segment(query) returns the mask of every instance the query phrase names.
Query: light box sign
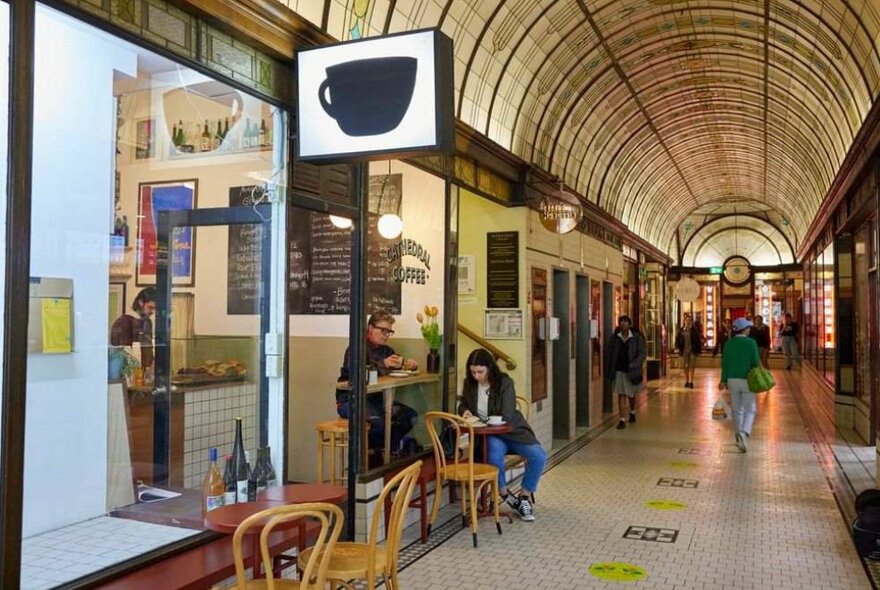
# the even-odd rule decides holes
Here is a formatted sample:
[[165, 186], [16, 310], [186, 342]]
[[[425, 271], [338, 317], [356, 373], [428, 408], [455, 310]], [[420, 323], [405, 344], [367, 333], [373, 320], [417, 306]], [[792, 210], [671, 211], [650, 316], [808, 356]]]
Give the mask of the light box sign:
[[454, 148], [453, 75], [452, 40], [437, 29], [419, 31], [304, 49], [297, 53], [298, 111], [297, 121], [298, 159], [323, 163], [400, 157], [428, 152], [452, 153]]

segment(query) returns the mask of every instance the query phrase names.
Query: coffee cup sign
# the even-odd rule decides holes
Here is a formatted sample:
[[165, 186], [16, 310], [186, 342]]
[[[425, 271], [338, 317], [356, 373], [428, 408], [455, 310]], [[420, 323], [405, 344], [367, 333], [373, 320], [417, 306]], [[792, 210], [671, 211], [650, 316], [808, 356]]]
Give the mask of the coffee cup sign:
[[[377, 135], [390, 132], [398, 126], [410, 107], [417, 73], [418, 59], [410, 57], [386, 57], [351, 61], [326, 68], [327, 78], [319, 85], [318, 96], [323, 110], [337, 122], [341, 131], [347, 135], [356, 137]], [[363, 115], [370, 112], [370, 116]]]
[[299, 159], [322, 163], [384, 159], [427, 153], [452, 153], [454, 146], [454, 94], [452, 40], [437, 29], [430, 29], [303, 49], [297, 53], [297, 146]]

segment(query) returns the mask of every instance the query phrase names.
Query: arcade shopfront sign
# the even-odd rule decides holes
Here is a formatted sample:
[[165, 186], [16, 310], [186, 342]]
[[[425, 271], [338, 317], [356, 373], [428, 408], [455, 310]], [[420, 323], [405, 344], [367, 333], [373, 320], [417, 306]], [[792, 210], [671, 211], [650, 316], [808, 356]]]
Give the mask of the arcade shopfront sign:
[[539, 209], [541, 223], [547, 230], [559, 234], [565, 234], [575, 229], [581, 220], [583, 215], [581, 205], [577, 197], [565, 191], [561, 191], [552, 196], [546, 196], [542, 199]]

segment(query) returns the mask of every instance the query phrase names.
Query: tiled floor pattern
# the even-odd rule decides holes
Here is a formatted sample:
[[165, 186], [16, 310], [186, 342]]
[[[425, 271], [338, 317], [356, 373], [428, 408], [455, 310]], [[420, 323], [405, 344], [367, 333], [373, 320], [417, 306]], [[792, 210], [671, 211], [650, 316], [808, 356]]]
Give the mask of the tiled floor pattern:
[[168, 544], [200, 532], [181, 528], [157, 525], [130, 520], [110, 517], [100, 517], [23, 540], [22, 559], [21, 590], [40, 590], [54, 587]]
[[[469, 531], [459, 532], [401, 572], [401, 587], [408, 590], [512, 588], [619, 588], [621, 584], [592, 577], [587, 569], [596, 562], [627, 562], [646, 568], [648, 577], [629, 586], [664, 590], [861, 589], [870, 587], [792, 397], [798, 380], [784, 380], [772, 393], [759, 396], [758, 416], [746, 455], [735, 449], [730, 421], [712, 421], [709, 415], [716, 396], [717, 370], [697, 372], [697, 387], [692, 391], [670, 381], [660, 383], [661, 389], [640, 412], [638, 422], [622, 430], [611, 429], [543, 476], [534, 523], [505, 524], [503, 537], [495, 535], [491, 520], [482, 521], [479, 549], [472, 549]], [[687, 505], [681, 510], [656, 510], [645, 505], [659, 499]]]

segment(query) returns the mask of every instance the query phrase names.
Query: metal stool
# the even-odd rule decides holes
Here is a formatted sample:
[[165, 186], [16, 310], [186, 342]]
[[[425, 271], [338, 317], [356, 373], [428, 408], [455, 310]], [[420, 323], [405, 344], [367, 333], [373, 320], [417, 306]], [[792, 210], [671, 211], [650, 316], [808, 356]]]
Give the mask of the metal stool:
[[[322, 484], [325, 480], [324, 475], [324, 451], [329, 449], [329, 474], [327, 481], [332, 484], [346, 485], [347, 477], [346, 461], [348, 445], [348, 435], [349, 429], [348, 420], [340, 419], [320, 422], [316, 424], [317, 440], [317, 481]], [[339, 455], [338, 465], [341, 470], [341, 475], [337, 467], [337, 454]]]

